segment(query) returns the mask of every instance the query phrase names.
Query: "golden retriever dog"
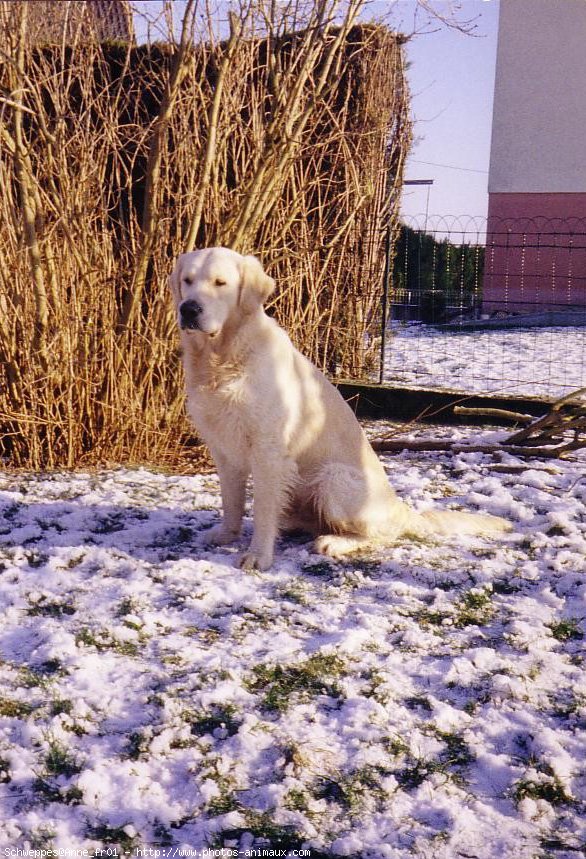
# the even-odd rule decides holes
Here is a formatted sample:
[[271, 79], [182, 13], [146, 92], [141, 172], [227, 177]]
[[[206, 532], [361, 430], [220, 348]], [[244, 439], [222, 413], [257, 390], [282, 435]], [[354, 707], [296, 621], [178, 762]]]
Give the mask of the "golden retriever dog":
[[253, 537], [240, 562], [242, 568], [265, 570], [273, 563], [275, 540], [281, 530], [303, 529], [314, 535], [316, 551], [337, 558], [367, 545], [391, 543], [402, 535], [476, 534], [509, 530], [508, 522], [493, 516], [450, 511], [417, 513], [396, 496], [378, 459], [350, 407], [323, 374], [293, 346], [286, 332], [264, 313], [263, 304], [276, 286], [255, 257], [242, 255], [230, 249], [216, 247], [183, 254], [178, 259], [170, 279], [181, 337], [189, 416], [210, 450], [219, 473], [224, 519], [202, 537], [208, 544], [225, 544], [239, 538], [245, 506], [245, 487], [250, 474], [253, 481]]

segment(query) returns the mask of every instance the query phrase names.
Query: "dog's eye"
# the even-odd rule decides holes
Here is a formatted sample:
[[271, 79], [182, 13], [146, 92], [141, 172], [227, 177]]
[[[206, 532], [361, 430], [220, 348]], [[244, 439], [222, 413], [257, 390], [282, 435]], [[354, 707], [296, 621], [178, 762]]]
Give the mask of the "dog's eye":
[[193, 281], [194, 280], [190, 277], [185, 277], [184, 279], [183, 277], [183, 282], [187, 285], [191, 285]]
[[222, 279], [218, 278], [216, 278], [215, 281], [215, 285], [219, 287], [222, 286], [226, 285], [226, 281]]

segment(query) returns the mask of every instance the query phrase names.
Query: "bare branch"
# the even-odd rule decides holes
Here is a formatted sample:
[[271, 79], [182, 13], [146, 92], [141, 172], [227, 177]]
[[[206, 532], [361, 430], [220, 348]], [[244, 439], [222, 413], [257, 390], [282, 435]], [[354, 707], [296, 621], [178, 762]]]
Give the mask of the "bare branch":
[[[23, 110], [21, 104], [17, 103], [14, 108], [13, 138], [14, 146], [13, 153], [16, 178], [19, 186], [21, 210], [25, 241], [29, 256], [36, 308], [35, 331], [33, 347], [39, 354], [42, 367], [46, 370], [47, 364], [46, 343], [49, 309], [42, 267], [41, 253], [37, 234], [34, 177], [30, 171], [23, 131]], [[15, 67], [9, 66], [13, 93], [20, 91], [20, 82], [24, 79], [25, 50], [27, 27], [27, 5], [22, 3], [18, 11], [18, 24]]]
[[157, 226], [160, 197], [159, 187], [163, 152], [163, 142], [183, 80], [187, 74], [194, 16], [196, 12], [198, 0], [187, 0], [182, 25], [180, 42], [174, 54], [170, 73], [161, 105], [154, 127], [150, 144], [146, 171], [145, 198], [141, 225], [142, 235], [141, 247], [131, 288], [128, 292], [117, 325], [117, 329], [120, 333], [126, 329], [144, 289], [147, 271], [154, 245]]
[[377, 439], [372, 446], [379, 451], [418, 450], [439, 450], [453, 452], [480, 452], [491, 453], [506, 452], [522, 457], [565, 458], [574, 451], [586, 448], [586, 389], [582, 388], [567, 395], [554, 402], [547, 413], [538, 419], [525, 415], [498, 409], [476, 409], [455, 407], [454, 412], [461, 415], [470, 416], [484, 415], [488, 417], [504, 418], [527, 424], [524, 428], [508, 436], [501, 441], [489, 444], [478, 444], [467, 442], [455, 442], [448, 439], [432, 439], [418, 440], [389, 438]]
[[234, 56], [234, 52], [242, 33], [243, 23], [236, 15], [231, 12], [229, 14], [230, 30], [230, 38], [224, 51], [218, 72], [213, 98], [210, 107], [208, 123], [207, 138], [201, 177], [198, 184], [196, 209], [186, 238], [185, 247], [186, 251], [193, 250], [200, 225], [206, 194], [209, 186], [213, 163], [216, 156], [216, 145], [218, 130], [218, 122], [226, 74]]

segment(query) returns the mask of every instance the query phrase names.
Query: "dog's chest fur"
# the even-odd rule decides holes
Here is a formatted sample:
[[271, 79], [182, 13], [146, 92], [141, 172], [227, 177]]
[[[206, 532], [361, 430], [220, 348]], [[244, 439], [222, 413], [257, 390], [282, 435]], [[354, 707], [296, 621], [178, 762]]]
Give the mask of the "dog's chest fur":
[[247, 457], [250, 446], [250, 432], [247, 407], [249, 385], [245, 369], [234, 362], [221, 362], [211, 355], [207, 361], [188, 364], [186, 361], [187, 401], [188, 412], [201, 436], [212, 449], [218, 448], [225, 453], [231, 454], [241, 462]]

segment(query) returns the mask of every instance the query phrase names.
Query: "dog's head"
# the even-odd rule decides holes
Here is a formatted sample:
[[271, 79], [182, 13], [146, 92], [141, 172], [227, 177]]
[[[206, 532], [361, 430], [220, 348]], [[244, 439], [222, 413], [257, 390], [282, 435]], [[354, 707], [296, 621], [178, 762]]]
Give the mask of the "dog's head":
[[274, 289], [274, 281], [264, 271], [259, 261], [254, 256], [243, 256], [230, 249], [218, 247], [194, 251], [180, 255], [169, 280], [177, 311], [179, 325], [182, 330], [213, 338], [219, 335], [228, 322], [235, 322], [258, 309]]

